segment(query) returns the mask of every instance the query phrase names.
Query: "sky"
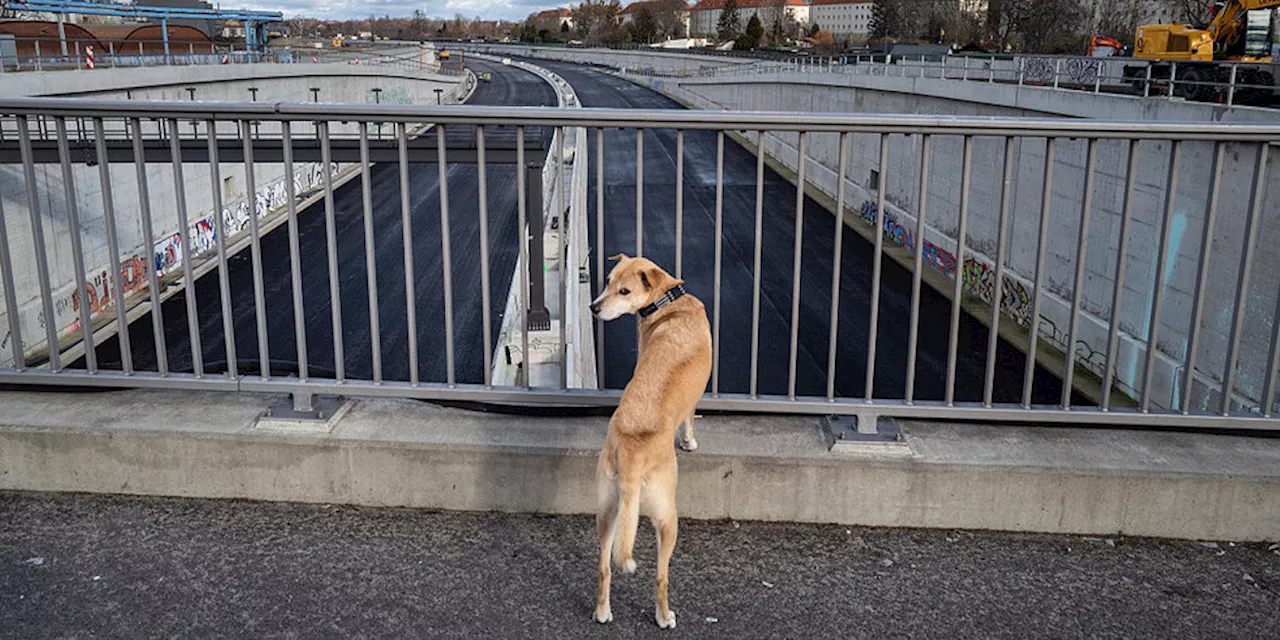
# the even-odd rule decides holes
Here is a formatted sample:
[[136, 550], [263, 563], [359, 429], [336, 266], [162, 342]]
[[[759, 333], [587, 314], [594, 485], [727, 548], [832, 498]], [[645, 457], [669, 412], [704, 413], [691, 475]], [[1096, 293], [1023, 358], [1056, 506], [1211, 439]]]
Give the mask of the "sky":
[[415, 0], [221, 0], [223, 7], [283, 12], [286, 18], [305, 17], [324, 19], [353, 19], [366, 18], [371, 15], [380, 16], [407, 17], [420, 8], [427, 16], [451, 18], [460, 13], [469, 18], [478, 15], [487, 20], [522, 20], [530, 13], [560, 6], [569, 6], [570, 0], [558, 3], [553, 0]]

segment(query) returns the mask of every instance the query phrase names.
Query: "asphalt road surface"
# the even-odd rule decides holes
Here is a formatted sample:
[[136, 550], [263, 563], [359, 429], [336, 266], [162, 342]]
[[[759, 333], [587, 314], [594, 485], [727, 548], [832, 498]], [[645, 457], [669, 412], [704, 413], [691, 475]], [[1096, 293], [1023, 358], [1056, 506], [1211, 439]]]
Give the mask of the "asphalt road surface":
[[657, 630], [652, 611], [653, 536], [638, 536], [638, 573], [614, 580], [612, 609], [616, 619], [606, 627], [593, 622], [596, 552], [591, 518], [103, 496], [0, 493], [0, 638], [103, 637], [317, 637], [479, 638], [662, 637], [793, 638], [1280, 638], [1280, 556], [1262, 544], [1219, 544], [1217, 549], [1188, 541], [866, 528], [844, 526], [682, 521], [671, 569], [671, 601], [679, 624], [672, 633]]
[[[756, 156], [726, 138], [724, 160], [720, 391], [745, 392], [749, 390], [755, 236]], [[764, 180], [758, 392], [784, 395], [788, 392], [796, 193], [793, 185], [766, 167]], [[802, 233], [801, 291], [797, 367], [797, 394], [826, 395], [834, 216], [806, 197]], [[683, 250], [684, 278], [712, 313], [714, 264], [716, 132], [688, 131], [685, 135]], [[852, 230], [844, 229], [836, 379], [837, 395], [861, 397], [864, 389], [870, 311], [873, 246]], [[646, 133], [644, 143], [644, 254], [675, 272], [675, 204], [677, 131], [665, 129]], [[910, 272], [885, 259], [883, 268], [875, 385], [876, 397], [904, 398], [912, 278]], [[605, 255], [635, 252], [635, 131], [607, 130], [605, 134]], [[926, 287], [921, 296], [916, 398], [938, 400], [944, 399], [951, 301]], [[585, 107], [680, 109], [681, 105], [647, 88], [581, 65], [536, 61], [567, 78]], [[988, 341], [986, 326], [964, 314], [958, 343], [957, 400], [981, 401]], [[630, 377], [635, 357], [634, 320], [624, 319], [606, 324], [606, 386], [622, 388]], [[1024, 354], [1002, 340], [998, 346], [994, 395], [996, 402], [1020, 402], [1026, 361]], [[1033, 398], [1039, 404], [1059, 401], [1061, 381], [1037, 367]], [[590, 204], [591, 244], [596, 241], [596, 130], [591, 130]]]
[[[483, 347], [479, 242], [478, 173], [475, 165], [452, 164], [448, 167], [456, 371], [458, 382], [483, 383]], [[437, 164], [409, 164], [420, 377], [424, 381], [446, 381], [440, 207]], [[399, 170], [394, 162], [371, 167], [371, 185], [383, 375], [385, 380], [409, 380], [408, 343]], [[372, 380], [372, 351], [361, 179], [356, 178], [334, 192], [345, 371], [349, 378]], [[333, 376], [334, 364], [324, 204], [320, 202], [299, 213], [304, 308], [310, 369], [314, 375]], [[487, 164], [492, 336], [497, 339], [511, 276], [518, 258], [516, 173], [513, 166]], [[287, 224], [261, 238], [269, 355], [276, 374], [296, 370], [296, 348]], [[255, 372], [259, 369], [251, 252], [246, 249], [231, 258], [228, 270], [236, 351], [240, 373]], [[536, 76], [510, 67], [471, 59], [467, 64], [478, 71], [492, 71], [492, 82], [480, 82], [469, 104], [508, 105], [554, 105], [556, 98], [550, 86]], [[196, 295], [202, 351], [207, 371], [224, 370], [226, 361], [217, 270], [197, 280]], [[192, 363], [184, 293], [173, 296], [163, 307], [170, 369], [190, 372]], [[154, 342], [149, 314], [132, 323], [129, 335], [136, 368], [155, 371]], [[99, 346], [98, 359], [104, 368], [119, 368], [119, 342], [114, 338]], [[550, 131], [527, 131], [529, 138], [549, 139]], [[490, 139], [505, 133], [494, 127]]]

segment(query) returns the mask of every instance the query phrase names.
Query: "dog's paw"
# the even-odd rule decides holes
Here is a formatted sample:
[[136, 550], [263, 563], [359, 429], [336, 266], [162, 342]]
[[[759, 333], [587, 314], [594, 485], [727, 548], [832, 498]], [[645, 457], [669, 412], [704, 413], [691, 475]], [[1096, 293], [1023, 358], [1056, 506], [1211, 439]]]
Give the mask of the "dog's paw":
[[635, 573], [637, 567], [636, 562], [632, 559], [627, 559], [620, 567], [621, 572], [625, 574], [631, 574]]
[[684, 450], [690, 452], [694, 451], [698, 448], [698, 444], [695, 438], [689, 438], [687, 439], [681, 438], [679, 442], [680, 447]]
[[676, 617], [674, 611], [669, 610], [666, 619], [662, 617], [661, 612], [655, 611], [655, 618], [659, 627], [663, 629], [674, 629], [676, 626]]
[[613, 615], [609, 606], [605, 606], [604, 608], [597, 608], [593, 618], [597, 622], [601, 624], [607, 624], [613, 620]]

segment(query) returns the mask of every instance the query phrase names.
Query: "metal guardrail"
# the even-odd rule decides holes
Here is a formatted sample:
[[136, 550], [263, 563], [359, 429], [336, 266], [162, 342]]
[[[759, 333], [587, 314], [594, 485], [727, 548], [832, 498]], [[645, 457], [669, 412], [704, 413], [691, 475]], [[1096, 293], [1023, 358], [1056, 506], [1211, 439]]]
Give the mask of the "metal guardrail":
[[[529, 127], [584, 127], [590, 129], [675, 130], [681, 142], [693, 132], [715, 132], [715, 229], [720, 234], [725, 216], [748, 216], [750, 212], [727, 209], [724, 197], [725, 139], [752, 131], [757, 161], [751, 345], [723, 345], [721, 279], [725, 237], [716, 237], [712, 291], [699, 291], [711, 314], [715, 351], [712, 382], [701, 406], [706, 409], [1025, 422], [1201, 427], [1276, 430], [1280, 424], [1274, 417], [1276, 374], [1280, 364], [1280, 322], [1268, 331], [1268, 353], [1241, 351], [1250, 277], [1256, 269], [1270, 146], [1280, 135], [1280, 124], [1225, 124], [782, 113], [278, 103], [155, 103], [54, 99], [0, 99], [0, 120], [15, 123], [20, 139], [31, 236], [20, 235], [18, 220], [0, 210], [0, 274], [11, 364], [0, 369], [0, 383], [100, 387], [155, 387], [289, 393], [308, 404], [312, 394], [366, 395], [499, 403], [609, 406], [618, 402], [619, 390], [494, 386], [487, 370], [482, 384], [457, 383], [451, 358], [445, 380], [386, 380], [375, 357], [371, 377], [357, 380], [343, 373], [340, 305], [368, 305], [368, 300], [340, 300], [333, 259], [329, 264], [335, 325], [333, 336], [310, 336], [303, 319], [293, 181], [286, 180], [298, 366], [294, 375], [273, 367], [267, 342], [261, 269], [254, 269], [259, 362], [239, 363], [228, 339], [225, 368], [205, 367], [200, 350], [199, 318], [193, 295], [186, 298], [194, 371], [170, 371], [163, 334], [167, 326], [154, 305], [152, 316], [158, 364], [154, 371], [137, 370], [129, 356], [128, 332], [121, 332], [121, 369], [105, 370], [95, 364], [95, 328], [127, 323], [125, 304], [112, 304], [96, 310], [80, 304], [80, 321], [67, 330], [46, 321], [39, 332], [24, 332], [18, 317], [20, 303], [40, 304], [46, 318], [54, 318], [50, 259], [30, 143], [37, 120], [52, 119], [62, 151], [63, 178], [74, 178], [67, 148], [65, 119], [90, 118], [98, 131], [113, 119], [168, 122], [167, 131], [184, 131], [183, 122], [237, 123], [250, 183], [254, 165], [249, 122], [280, 122], [286, 167], [293, 167], [292, 144], [308, 139], [328, 150], [328, 126], [339, 123], [392, 123], [396, 132], [402, 188], [409, 162], [447, 164], [442, 145], [436, 158], [408, 157], [406, 127], [430, 121], [442, 142], [449, 126], [516, 127], [519, 145]], [[1051, 405], [1032, 404], [1041, 306], [1054, 294], [1047, 288], [1045, 260], [1050, 198], [1041, 203], [1034, 281], [1027, 289], [1030, 307], [1022, 402], [993, 402], [993, 380], [1005, 374], [994, 359], [1002, 321], [1002, 304], [990, 304], [983, 398], [956, 397], [960, 320], [966, 295], [959, 269], [954, 269], [945, 398], [924, 401], [915, 394], [927, 241], [904, 244], [915, 264], [910, 307], [904, 316], [892, 320], [909, 325], [905, 393], [888, 399], [875, 386], [877, 340], [885, 233], [875, 233], [865, 383], [860, 393], [837, 394], [836, 357], [827, 359], [826, 395], [797, 395], [799, 295], [792, 295], [789, 394], [757, 394], [760, 303], [765, 132], [796, 135], [803, 159], [806, 141], [833, 135], [839, 138], [838, 175], [846, 175], [851, 139], [865, 135], [879, 141], [879, 175], [888, 177], [890, 149], [919, 149], [919, 194], [927, 197], [934, 144], [955, 136], [964, 147], [956, 253], [958, 262], [975, 249], [966, 245], [974, 140], [1004, 140], [1004, 188], [999, 191], [999, 233], [994, 278], [1002, 283], [1009, 254], [1008, 222], [1014, 199], [1008, 188], [1015, 165], [1014, 143], [1038, 138], [1052, 161], [1055, 145], [1087, 144], [1084, 218], [1073, 241], [1078, 252], [1066, 344], [1074, 344], [1080, 318], [1089, 207], [1101, 143], [1119, 140], [1130, 149], [1119, 247], [1115, 263], [1116, 281], [1124, 280], [1139, 149], [1155, 141], [1172, 141], [1164, 223], [1155, 270], [1157, 284], [1169, 268], [1169, 226], [1183, 145], [1209, 141], [1217, 159], [1205, 176], [1212, 194], [1202, 238], [1212, 238], [1227, 147], [1253, 161], [1251, 190], [1228, 341], [1224, 342], [1217, 405], [1202, 409], [1190, 406], [1192, 375], [1177, 382], [1184, 389], [1175, 405], [1163, 409], [1151, 403], [1151, 377], [1157, 349], [1143, 350], [1146, 375], [1130, 408], [1112, 400], [1120, 324], [1112, 311], [1100, 402], [1094, 407], [1073, 403], [1073, 378], [1085, 375], [1072, 349], [1067, 351], [1062, 401]], [[97, 163], [109, 256], [123, 256], [115, 231], [122, 215], [139, 215], [147, 247], [154, 241], [150, 209], [127, 211], [115, 206], [108, 163]], [[1183, 364], [1189, 372], [1204, 369], [1202, 325], [1211, 243], [1204, 243], [1198, 261], [1190, 344]], [[182, 285], [194, 292], [190, 239], [179, 140], [172, 138]], [[33, 243], [40, 292], [33, 300], [19, 300], [12, 257], [15, 243]], [[725, 389], [720, 386], [721, 352], [751, 348], [750, 389]], [[1253, 409], [1243, 408], [1235, 395], [1241, 361], [1264, 358], [1265, 383]], [[332, 342], [337, 368], [333, 375], [313, 376], [306, 362], [307, 341]], [[34, 356], [40, 345], [63, 345], [68, 339], [84, 346], [86, 370], [69, 369], [59, 347]], [[75, 209], [70, 222], [77, 285], [83, 291], [87, 272]], [[887, 229], [887, 181], [882, 178], [875, 190], [877, 204], [869, 214], [873, 230]], [[839, 286], [833, 286], [828, 344], [832, 355], [841, 340]], [[329, 255], [335, 252], [333, 184], [326, 179], [323, 186]], [[844, 220], [835, 222], [832, 283], [854, 275], [840, 273]], [[642, 208], [634, 221], [613, 218], [600, 191], [597, 225], [644, 225]], [[145, 285], [133, 294], [158, 300], [156, 264], [145, 261]], [[113, 300], [127, 299], [121, 271], [107, 268]], [[797, 198], [795, 211], [769, 211], [768, 216], [795, 216], [797, 229], [802, 225], [804, 198]], [[262, 231], [251, 217], [248, 240], [257, 259]], [[215, 233], [220, 269], [227, 269], [223, 233]], [[1047, 161], [1042, 177], [1046, 193], [1052, 191], [1054, 162]], [[146, 193], [146, 162], [135, 164], [139, 192]], [[844, 179], [840, 181], [836, 210], [849, 210]], [[694, 276], [677, 243], [676, 260], [687, 279]], [[521, 227], [529, 206], [523, 187], [518, 194]], [[1156, 287], [1151, 318], [1160, 318], [1162, 288]], [[440, 189], [440, 214], [449, 216], [447, 188]], [[675, 193], [677, 229], [684, 199], [683, 188]], [[528, 289], [520, 291], [520, 313], [529, 313]], [[372, 341], [377, 344], [378, 309], [372, 306]], [[925, 215], [915, 223], [915, 238], [925, 238]], [[219, 285], [226, 314], [229, 286], [223, 277]], [[364, 214], [367, 228], [371, 204], [365, 180]], [[1124, 287], [1116, 287], [1112, 309], [1120, 309]], [[370, 270], [378, 247], [365, 243]], [[643, 163], [636, 162], [637, 184], [644, 185]], [[797, 234], [793, 260], [806, 251]], [[443, 295], [451, 301], [453, 282], [444, 280]], [[70, 202], [79, 184], [63, 183]], [[481, 244], [479, 259], [488, 266], [489, 249]], [[797, 180], [806, 183], [806, 165], [801, 161]], [[790, 290], [801, 290], [798, 266]], [[404, 235], [411, 237], [406, 202]], [[444, 259], [448, 261], [448, 238], [442, 238]], [[403, 357], [418, 361], [413, 346]], [[1147, 338], [1157, 341], [1155, 321]], [[443, 336], [451, 351], [454, 335]]]
[[663, 69], [660, 65], [634, 70], [638, 74], [677, 77], [721, 77], [783, 72], [893, 76], [1049, 87], [1057, 89], [1154, 97], [1176, 97], [1194, 101], [1217, 102], [1229, 105], [1242, 104], [1265, 105], [1272, 103], [1276, 87], [1274, 80], [1280, 66], [1272, 63], [1223, 62], [1214, 64], [1213, 69], [1225, 70], [1224, 78], [1216, 79], [1217, 72], [1210, 73], [1210, 63], [1164, 63], [1113, 57], [1034, 56], [1026, 55], [982, 56], [977, 55], [896, 57], [889, 55], [815, 56], [745, 65], [734, 65], [690, 71], [678, 69]]

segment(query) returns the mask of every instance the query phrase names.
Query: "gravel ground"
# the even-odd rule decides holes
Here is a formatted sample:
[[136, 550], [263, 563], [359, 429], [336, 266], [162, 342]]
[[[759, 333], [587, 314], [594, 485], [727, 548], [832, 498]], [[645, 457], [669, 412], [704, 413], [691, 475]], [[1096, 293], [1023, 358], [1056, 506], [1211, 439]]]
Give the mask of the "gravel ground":
[[[592, 623], [595, 551], [591, 518], [93, 495], [0, 493], [0, 636], [8, 638], [205, 636], [306, 637], [572, 637], [657, 635], [652, 612], [653, 536], [640, 535], [637, 575], [615, 577], [612, 625]], [[1266, 545], [1116, 538], [684, 520], [672, 568], [671, 595], [679, 626], [670, 636], [761, 637], [1027, 637], [1280, 638], [1280, 554]]]

